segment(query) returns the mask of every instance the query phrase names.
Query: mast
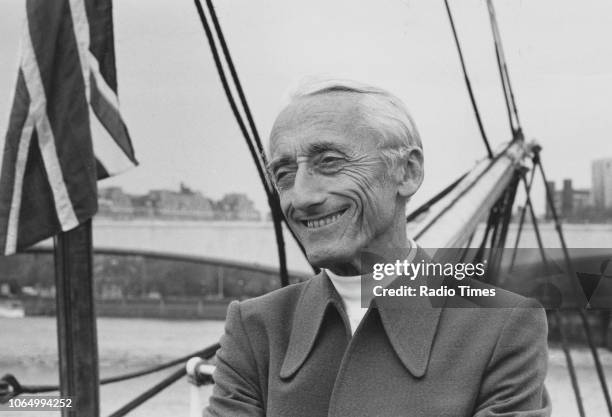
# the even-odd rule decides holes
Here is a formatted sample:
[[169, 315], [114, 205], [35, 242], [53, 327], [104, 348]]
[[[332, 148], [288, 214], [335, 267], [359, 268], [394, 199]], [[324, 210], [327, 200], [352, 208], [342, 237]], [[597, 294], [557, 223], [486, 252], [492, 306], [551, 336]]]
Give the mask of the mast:
[[99, 417], [99, 377], [96, 320], [94, 302], [93, 279], [92, 221], [88, 220], [70, 231], [60, 233], [54, 241], [55, 253], [56, 314], [59, 360], [60, 396], [72, 398], [72, 408], [62, 408], [62, 417], [84, 416]]

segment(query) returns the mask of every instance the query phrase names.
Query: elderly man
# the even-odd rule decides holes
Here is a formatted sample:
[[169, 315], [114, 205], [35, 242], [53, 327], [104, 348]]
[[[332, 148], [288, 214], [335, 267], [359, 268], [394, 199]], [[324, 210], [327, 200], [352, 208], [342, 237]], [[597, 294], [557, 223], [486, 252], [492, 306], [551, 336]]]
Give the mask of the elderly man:
[[423, 177], [423, 155], [418, 132], [400, 100], [383, 90], [347, 82], [328, 81], [304, 87], [281, 112], [272, 129], [269, 150], [271, 174], [280, 196], [284, 216], [303, 246], [311, 264], [320, 268], [322, 272], [306, 282], [290, 286], [257, 298], [230, 305], [214, 376], [215, 386], [205, 414], [216, 416], [284, 416], [289, 417], [352, 416], [550, 416], [550, 404], [543, 384], [547, 360], [546, 319], [543, 311], [526, 299], [503, 291], [504, 304], [513, 308], [437, 308], [424, 297], [410, 297], [391, 304], [376, 298], [362, 305], [360, 276], [373, 272], [361, 259], [365, 249], [387, 259], [400, 257], [408, 262], [427, 257], [407, 235], [405, 222], [406, 202], [420, 187]]

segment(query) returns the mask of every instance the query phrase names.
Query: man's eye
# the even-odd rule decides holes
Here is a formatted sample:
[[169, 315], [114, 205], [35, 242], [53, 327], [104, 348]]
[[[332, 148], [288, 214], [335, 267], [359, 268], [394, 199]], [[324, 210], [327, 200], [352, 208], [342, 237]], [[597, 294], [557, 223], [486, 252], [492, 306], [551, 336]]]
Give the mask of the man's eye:
[[277, 186], [281, 189], [283, 189], [290, 188], [291, 184], [293, 181], [294, 173], [291, 171], [279, 171], [275, 173], [275, 182]]
[[341, 157], [337, 156], [327, 155], [329, 156], [324, 156], [319, 159], [316, 164], [320, 172], [324, 174], [332, 174], [338, 172], [344, 165], [345, 159]]
[[346, 161], [344, 158], [337, 156], [324, 156], [318, 161], [316, 165], [321, 169], [328, 171], [332, 171], [339, 170], [343, 166]]
[[284, 171], [277, 171], [275, 175], [275, 177], [277, 181], [287, 177], [290, 173], [290, 171], [282, 170]]
[[325, 164], [331, 164], [340, 162], [342, 159], [342, 158], [334, 156], [324, 156], [320, 161], [320, 163]]

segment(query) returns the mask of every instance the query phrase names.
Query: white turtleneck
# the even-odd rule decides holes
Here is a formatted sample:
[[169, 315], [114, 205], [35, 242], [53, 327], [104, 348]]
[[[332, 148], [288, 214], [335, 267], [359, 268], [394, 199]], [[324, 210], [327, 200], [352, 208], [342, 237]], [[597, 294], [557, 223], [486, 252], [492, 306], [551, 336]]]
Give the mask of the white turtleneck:
[[[362, 307], [361, 292], [361, 275], [353, 276], [340, 276], [335, 274], [326, 268], [325, 272], [330, 279], [339, 295], [341, 296], [345, 310], [349, 319], [352, 335], [356, 331], [368, 308]], [[412, 262], [416, 254], [417, 246], [413, 239], [409, 239], [410, 248], [406, 260]], [[369, 304], [371, 297], [367, 301], [365, 305]], [[388, 279], [387, 284], [392, 281]]]
[[328, 270], [325, 271], [342, 299], [345, 310], [349, 319], [352, 334], [353, 334], [361, 321], [367, 310], [367, 308], [362, 307], [361, 298], [361, 276], [339, 276]]

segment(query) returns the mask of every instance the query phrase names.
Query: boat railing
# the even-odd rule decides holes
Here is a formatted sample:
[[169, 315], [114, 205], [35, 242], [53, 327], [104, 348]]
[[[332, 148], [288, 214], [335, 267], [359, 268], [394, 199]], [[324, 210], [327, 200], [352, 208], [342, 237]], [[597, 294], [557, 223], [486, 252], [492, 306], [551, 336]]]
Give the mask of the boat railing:
[[[133, 256], [160, 260], [190, 262], [200, 264], [205, 264], [213, 266], [242, 269], [240, 270], [270, 274], [278, 277], [278, 266], [269, 266], [256, 263], [230, 260], [207, 256], [160, 251], [125, 248], [96, 247], [94, 250], [94, 255], [118, 256]], [[25, 253], [53, 255], [53, 248], [44, 246], [37, 246], [27, 250]], [[310, 276], [308, 273], [291, 271], [294, 278], [305, 278]]]
[[[224, 319], [227, 305], [231, 300], [255, 297], [279, 288], [278, 268], [257, 263], [155, 251], [111, 248], [95, 248], [93, 258], [94, 292], [98, 317], [134, 317], [192, 319]], [[0, 268], [5, 272], [0, 281], [19, 283], [19, 289], [15, 295], [22, 302], [25, 315], [54, 315], [56, 311], [53, 249], [49, 247], [38, 247], [8, 258], [0, 258]], [[300, 271], [289, 271], [289, 283], [296, 283], [306, 279], [311, 275]]]
[[[169, 368], [176, 367], [174, 372], [108, 416], [111, 417], [119, 417], [124, 416], [163, 390], [189, 373], [189, 381], [193, 383], [191, 407], [193, 411], [195, 404], [199, 404], [199, 393], [193, 392], [199, 386], [212, 383], [212, 371], [214, 367], [207, 362], [212, 359], [220, 345], [216, 343], [203, 349], [159, 365], [136, 371], [101, 379], [99, 385], [103, 385], [120, 382], [155, 373]], [[0, 404], [7, 403], [10, 399], [23, 394], [37, 394], [60, 391], [60, 387], [56, 385], [22, 385], [13, 374], [6, 374], [0, 380]]]

